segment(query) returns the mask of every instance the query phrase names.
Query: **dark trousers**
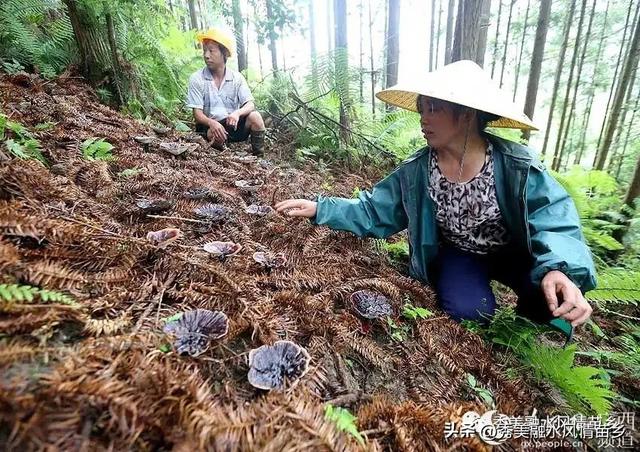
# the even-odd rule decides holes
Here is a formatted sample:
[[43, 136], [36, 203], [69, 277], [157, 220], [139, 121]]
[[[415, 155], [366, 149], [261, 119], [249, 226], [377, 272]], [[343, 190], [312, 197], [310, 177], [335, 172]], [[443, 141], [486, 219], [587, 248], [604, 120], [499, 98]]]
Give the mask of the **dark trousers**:
[[[228, 134], [227, 142], [242, 142], [247, 140], [250, 135], [250, 131], [246, 124], [247, 116], [244, 116], [239, 119], [237, 126], [235, 130], [231, 127], [226, 124], [226, 118], [218, 122], [223, 125]], [[209, 127], [203, 124], [197, 123], [196, 126], [196, 132], [203, 136], [207, 140], [207, 134]]]
[[553, 318], [541, 288], [530, 281], [530, 273], [532, 269], [532, 259], [526, 252], [518, 251], [508, 245], [498, 251], [485, 256], [466, 252], [449, 245], [442, 245], [438, 257], [432, 268], [433, 280], [441, 308], [457, 321], [465, 319], [478, 320], [485, 324], [493, 315], [496, 307], [496, 300], [489, 284], [491, 280], [495, 280], [511, 288], [518, 297], [516, 313], [539, 323], [545, 323]]

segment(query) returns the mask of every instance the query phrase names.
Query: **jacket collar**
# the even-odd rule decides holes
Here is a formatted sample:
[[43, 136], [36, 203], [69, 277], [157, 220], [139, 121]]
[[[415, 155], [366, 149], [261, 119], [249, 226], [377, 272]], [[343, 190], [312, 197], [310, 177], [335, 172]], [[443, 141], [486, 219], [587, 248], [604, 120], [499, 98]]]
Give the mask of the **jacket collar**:
[[[213, 79], [213, 75], [209, 68], [205, 66], [203, 69], [202, 74], [203, 74], [203, 78], [208, 81], [212, 81]], [[227, 81], [233, 81], [233, 74], [225, 65], [225, 69], [224, 80]]]

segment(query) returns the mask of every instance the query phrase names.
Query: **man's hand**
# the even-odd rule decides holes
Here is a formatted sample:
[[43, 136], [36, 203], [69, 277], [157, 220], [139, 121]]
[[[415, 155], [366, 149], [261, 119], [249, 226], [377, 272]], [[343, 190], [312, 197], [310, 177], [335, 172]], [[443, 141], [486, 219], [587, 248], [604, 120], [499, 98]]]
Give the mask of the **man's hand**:
[[[571, 323], [574, 327], [582, 324], [587, 321], [592, 312], [592, 307], [587, 303], [578, 287], [562, 272], [553, 270], [547, 273], [542, 280], [541, 285], [543, 291], [549, 308], [554, 316], [563, 318]], [[563, 304], [559, 305], [558, 296], [560, 292]]]
[[278, 203], [274, 206], [279, 213], [286, 211], [287, 216], [293, 216], [311, 218], [316, 215], [317, 207], [317, 202], [301, 199], [289, 199]]
[[209, 128], [207, 134], [207, 138], [212, 141], [216, 144], [221, 144], [225, 142], [228, 136], [227, 132], [222, 124], [212, 119], [209, 123]]
[[226, 119], [226, 123], [228, 126], [234, 128], [232, 129], [236, 131], [240, 115], [238, 111], [235, 111], [228, 115]]

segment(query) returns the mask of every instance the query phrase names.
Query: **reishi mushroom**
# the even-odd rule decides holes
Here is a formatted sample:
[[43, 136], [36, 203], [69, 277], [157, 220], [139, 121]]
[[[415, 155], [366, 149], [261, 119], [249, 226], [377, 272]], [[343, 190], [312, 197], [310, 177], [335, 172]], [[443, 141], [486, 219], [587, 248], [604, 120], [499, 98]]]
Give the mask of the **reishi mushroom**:
[[305, 375], [309, 368], [310, 356], [304, 348], [290, 341], [284, 340], [280, 340], [271, 345], [264, 345], [256, 349], [251, 350], [249, 354], [249, 365], [248, 380], [251, 385], [257, 388], [266, 390], [277, 389], [284, 389], [285, 385], [293, 386]]
[[205, 309], [195, 309], [197, 310], [186, 311], [180, 319], [167, 323], [163, 329], [164, 332], [175, 336], [174, 347], [178, 354], [196, 357], [205, 352], [209, 347], [211, 341], [221, 338], [227, 334], [229, 326], [228, 318], [222, 311], [212, 311]]

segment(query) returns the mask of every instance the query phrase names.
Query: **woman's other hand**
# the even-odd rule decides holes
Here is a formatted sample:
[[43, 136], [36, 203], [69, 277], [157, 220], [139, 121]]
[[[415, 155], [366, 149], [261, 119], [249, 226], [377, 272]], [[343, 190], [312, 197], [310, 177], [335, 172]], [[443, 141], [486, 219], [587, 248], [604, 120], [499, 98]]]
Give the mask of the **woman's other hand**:
[[317, 202], [301, 199], [289, 199], [277, 203], [275, 206], [276, 212], [282, 213], [286, 211], [286, 215], [291, 216], [311, 218], [316, 215], [317, 206]]
[[[543, 291], [550, 310], [555, 317], [560, 317], [570, 322], [574, 327], [582, 324], [588, 320], [592, 312], [592, 308], [584, 298], [579, 288], [562, 272], [553, 270], [547, 273], [542, 280], [541, 285]], [[560, 292], [562, 299], [562, 305], [558, 301], [558, 295]]]

